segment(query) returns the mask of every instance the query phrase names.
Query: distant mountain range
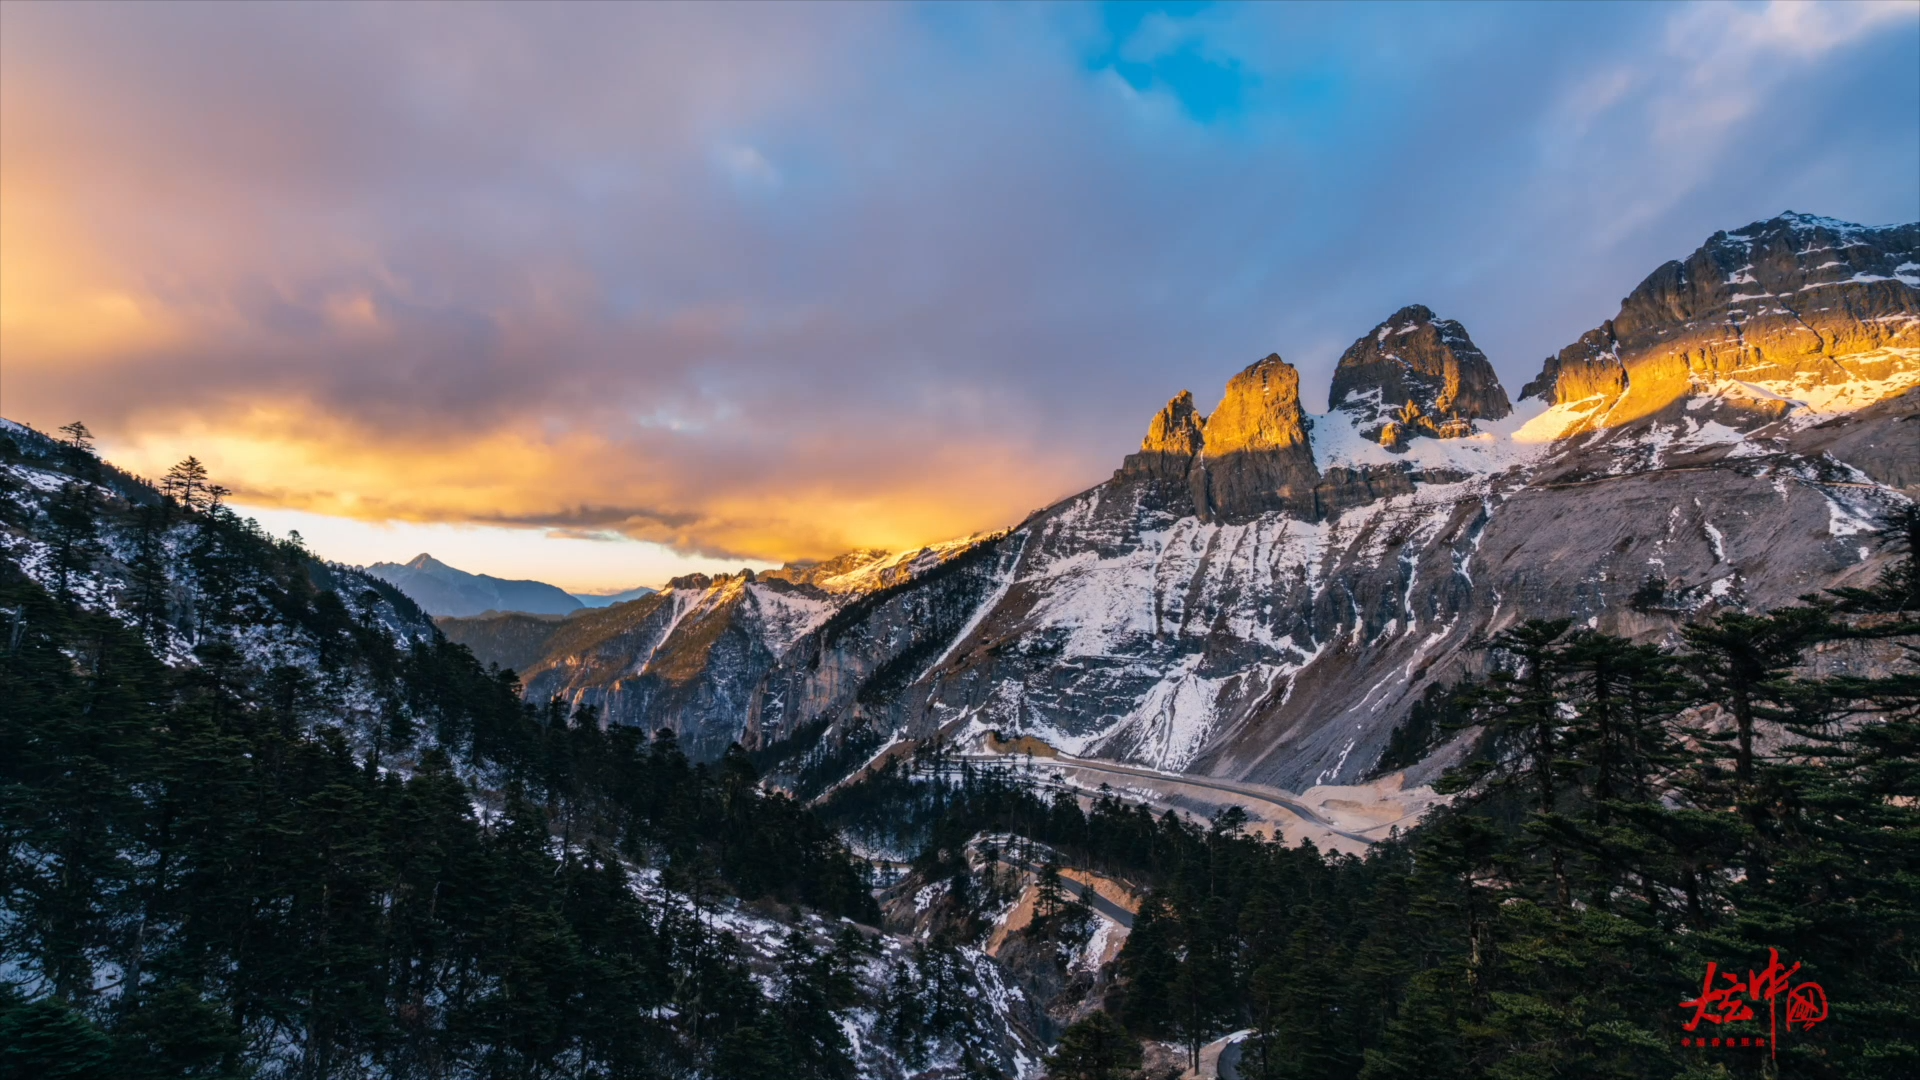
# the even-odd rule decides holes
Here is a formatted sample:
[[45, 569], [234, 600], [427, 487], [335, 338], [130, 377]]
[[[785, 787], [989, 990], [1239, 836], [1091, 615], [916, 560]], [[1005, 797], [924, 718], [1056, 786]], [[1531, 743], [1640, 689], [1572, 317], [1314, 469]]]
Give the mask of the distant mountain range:
[[[1334, 371], [1325, 413], [1308, 413], [1297, 369], [1274, 354], [1236, 374], [1210, 417], [1184, 392], [1153, 416], [1141, 445], [1109, 479], [1004, 531], [895, 557], [864, 551], [815, 568], [675, 580], [657, 597], [565, 620], [440, 620], [446, 636], [519, 673], [529, 698], [595, 704], [611, 722], [674, 730], [690, 755], [715, 759], [731, 744], [877, 748], [892, 740], [972, 746], [995, 732], [1028, 736], [1086, 760], [1296, 791], [1363, 781], [1381, 767], [1392, 731], [1415, 707], [1485, 664], [1478, 643], [1527, 616], [1555, 616], [1642, 641], [1672, 642], [1685, 624], [1723, 611], [1766, 610], [1822, 588], [1875, 581], [1890, 556], [1869, 542], [1877, 521], [1920, 491], [1920, 223], [1872, 228], [1794, 213], [1713, 235], [1689, 255], [1656, 268], [1609, 318], [1557, 354], [1512, 398], [1462, 324], [1412, 304], [1356, 338]], [[1438, 750], [1405, 778], [1410, 790], [1447, 762]]]
[[642, 598], [654, 594], [657, 590], [642, 586], [617, 592], [600, 594], [589, 593], [585, 594], [577, 593], [570, 594], [586, 608], [602, 608]]
[[546, 583], [529, 580], [511, 580], [459, 570], [424, 553], [405, 563], [378, 563], [366, 568], [367, 573], [400, 589], [430, 615], [462, 617], [491, 612], [521, 612], [540, 615], [566, 615], [584, 608], [600, 608], [650, 595], [656, 590], [640, 587], [610, 594], [572, 594]]

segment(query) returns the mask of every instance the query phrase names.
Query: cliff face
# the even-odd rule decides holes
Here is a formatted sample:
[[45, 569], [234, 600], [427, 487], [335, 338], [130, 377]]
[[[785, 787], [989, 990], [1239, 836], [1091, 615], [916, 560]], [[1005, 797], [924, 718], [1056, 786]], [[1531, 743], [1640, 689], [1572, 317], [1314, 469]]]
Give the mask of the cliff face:
[[1664, 413], [1711, 383], [1733, 379], [1762, 388], [1746, 409], [1755, 423], [1772, 420], [1793, 400], [1819, 405], [1842, 393], [1862, 397], [1881, 387], [1892, 389], [1920, 367], [1920, 223], [1872, 228], [1790, 212], [1732, 233], [1717, 233], [1685, 260], [1661, 265], [1624, 300], [1618, 314], [1554, 356], [1522, 393], [1553, 404], [1591, 403], [1580, 425], [1585, 430], [1623, 427]]
[[1268, 511], [1310, 516], [1313, 512], [1312, 489], [1320, 478], [1307, 437], [1308, 421], [1300, 400], [1298, 371], [1274, 353], [1230, 378], [1220, 405], [1205, 423], [1204, 442], [1189, 477], [1194, 509], [1207, 520], [1246, 520]]
[[[1482, 662], [1471, 643], [1531, 615], [1561, 615], [1644, 640], [1669, 640], [1684, 621], [1720, 610], [1777, 606], [1813, 590], [1872, 577], [1886, 561], [1868, 535], [1877, 513], [1920, 492], [1920, 374], [1909, 364], [1919, 277], [1894, 250], [1920, 227], [1876, 230], [1797, 220], [1723, 236], [1648, 281], [1605, 328], [1605, 356], [1590, 363], [1576, 342], [1542, 382], [1553, 399], [1514, 411], [1463, 329], [1409, 307], [1350, 348], [1327, 416], [1303, 413], [1296, 371], [1273, 355], [1235, 376], [1214, 416], [1201, 418], [1184, 392], [1152, 419], [1141, 447], [1110, 480], [1038, 513], [1006, 533], [895, 557], [862, 552], [843, 565], [687, 583], [600, 626], [570, 617], [529, 677], [529, 689], [601, 701], [615, 721], [678, 727], [685, 743], [711, 755], [733, 738], [764, 745], [824, 721], [827, 738], [974, 738], [989, 730], [1031, 733], [1071, 753], [1296, 789], [1364, 777], [1414, 699]], [[1391, 393], [1469, 427], [1447, 438], [1436, 428], [1383, 446], [1377, 424]], [[1815, 329], [1791, 330], [1734, 286], [1777, 293]], [[1744, 344], [1723, 342], [1729, 312], [1742, 303]], [[1628, 604], [1653, 582], [1658, 603]]]
[[1408, 490], [1403, 469], [1335, 469], [1323, 475], [1316, 461], [1310, 434], [1312, 423], [1301, 404], [1298, 371], [1274, 353], [1250, 366], [1229, 380], [1221, 404], [1210, 418], [1197, 414], [1190, 393], [1184, 390], [1151, 420], [1140, 451], [1127, 457], [1114, 482], [1135, 486], [1149, 503], [1180, 515], [1191, 514], [1208, 521], [1247, 521], [1269, 512], [1311, 520], [1392, 491]]
[[1153, 417], [1139, 451], [1125, 459], [1120, 473], [1154, 482], [1171, 500], [1182, 501], [1188, 500], [1188, 476], [1195, 459], [1204, 447], [1204, 429], [1206, 418], [1196, 411], [1191, 393], [1184, 389]]
[[1166, 455], [1176, 458], [1190, 458], [1204, 447], [1204, 432], [1205, 418], [1196, 412], [1191, 393], [1183, 390], [1150, 421], [1148, 435], [1143, 439], [1141, 453]]
[[1412, 305], [1402, 309], [1351, 345], [1340, 359], [1333, 376], [1329, 409], [1349, 412], [1364, 436], [1394, 449], [1413, 437], [1460, 437], [1473, 434], [1475, 419], [1497, 420], [1511, 414], [1511, 405], [1490, 363], [1457, 321], [1437, 319], [1425, 306]]

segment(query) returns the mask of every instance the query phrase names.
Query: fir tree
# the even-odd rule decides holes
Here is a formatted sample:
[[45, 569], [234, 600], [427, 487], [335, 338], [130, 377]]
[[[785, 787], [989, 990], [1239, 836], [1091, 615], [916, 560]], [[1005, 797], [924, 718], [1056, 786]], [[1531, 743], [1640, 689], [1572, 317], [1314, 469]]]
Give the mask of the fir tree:
[[47, 508], [52, 559], [56, 575], [56, 589], [61, 596], [68, 596], [73, 575], [90, 571], [98, 551], [98, 506], [93, 485], [78, 481], [71, 481], [63, 485]]
[[170, 468], [160, 484], [161, 493], [175, 500], [182, 506], [191, 511], [203, 510], [206, 506], [205, 499], [208, 483], [208, 472], [203, 463], [193, 456], [189, 456]]
[[1067, 1028], [1054, 1052], [1045, 1060], [1051, 1080], [1116, 1080], [1138, 1069], [1142, 1059], [1141, 1044], [1104, 1012], [1095, 1012]]

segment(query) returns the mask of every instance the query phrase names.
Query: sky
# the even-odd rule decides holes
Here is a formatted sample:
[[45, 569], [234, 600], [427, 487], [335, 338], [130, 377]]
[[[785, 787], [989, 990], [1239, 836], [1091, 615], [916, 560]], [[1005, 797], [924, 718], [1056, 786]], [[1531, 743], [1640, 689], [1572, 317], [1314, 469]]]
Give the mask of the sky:
[[322, 555], [357, 564], [429, 552], [463, 569], [608, 591], [684, 573], [825, 557], [859, 546], [901, 549], [1003, 525], [1109, 476], [1166, 399], [1187, 388], [1209, 409], [1232, 373], [1274, 351], [1297, 366], [1314, 412], [1345, 346], [1409, 302], [1462, 321], [1513, 392], [1656, 267], [1726, 230], [1791, 209], [1873, 224], [1920, 220], [1920, 4], [1199, 5], [48, 4], [11, 0], [0, 7], [0, 414], [47, 429], [82, 418], [112, 461], [152, 476], [191, 452], [270, 530], [297, 528]]

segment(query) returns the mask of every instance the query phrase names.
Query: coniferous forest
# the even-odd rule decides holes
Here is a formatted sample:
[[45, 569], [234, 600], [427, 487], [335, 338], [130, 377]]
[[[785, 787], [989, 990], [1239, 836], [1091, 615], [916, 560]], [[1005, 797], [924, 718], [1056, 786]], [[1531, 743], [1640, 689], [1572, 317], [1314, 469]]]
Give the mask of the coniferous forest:
[[[0, 899], [0, 1074], [10, 1077], [239, 1077], [267, 1070], [296, 1076], [664, 1076], [718, 1066], [739, 1075], [845, 1075], [846, 1043], [819, 1002], [834, 1004], [859, 935], [818, 943], [796, 934], [773, 987], [750, 977], [735, 942], [712, 928], [709, 910], [719, 898], [762, 899], [874, 923], [875, 908], [860, 867], [817, 819], [783, 796], [761, 792], [743, 755], [693, 766], [670, 737], [599, 725], [591, 714], [525, 706], [511, 672], [481, 670], [464, 648], [404, 630], [427, 623], [398, 592], [318, 563], [295, 542], [273, 541], [223, 506], [193, 462], [174, 472], [163, 495], [103, 466], [79, 438], [32, 460], [69, 478], [39, 501], [0, 491], [6, 524], [47, 536], [45, 588], [14, 559], [0, 561]], [[109, 560], [125, 568], [121, 607], [100, 610], [98, 569]], [[662, 902], [631, 886], [644, 869], [685, 904]], [[502, 793], [494, 807], [476, 799], [480, 789]]]
[[[858, 833], [923, 848], [918, 865], [976, 913], [1000, 900], [960, 854], [982, 831], [1034, 838], [1080, 864], [1148, 888], [1102, 1013], [1069, 1030], [1052, 1060], [1053, 1076], [1123, 1076], [1138, 1055], [1112, 1051], [1114, 1020], [1131, 1036], [1198, 1046], [1235, 1030], [1249, 1029], [1238, 1072], [1256, 1080], [1608, 1077], [1764, 1077], [1900, 1078], [1920, 1075], [1920, 616], [1920, 512], [1895, 513], [1881, 539], [1906, 555], [1874, 588], [1841, 590], [1768, 615], [1729, 613], [1684, 629], [1685, 648], [1673, 652], [1548, 620], [1530, 620], [1485, 643], [1489, 675], [1434, 696], [1407, 719], [1422, 749], [1470, 727], [1476, 749], [1442, 784], [1459, 797], [1408, 833], [1357, 858], [1250, 837], [1234, 809], [1201, 823], [1120, 801], [1045, 792], [927, 754], [837, 798], [828, 815]], [[1819, 987], [1824, 1020], [1788, 1027], [1788, 998], [1802, 982]], [[1821, 657], [1877, 656], [1873, 674], [1821, 674]], [[1718, 996], [1700, 1002], [1710, 963]], [[1726, 996], [1733, 976], [1749, 987]]]
[[[1246, 1028], [1239, 1073], [1250, 1078], [1905, 1077], [1920, 1075], [1920, 580], [1920, 513], [1895, 513], [1882, 539], [1904, 557], [1875, 587], [1824, 594], [1771, 614], [1724, 613], [1688, 627], [1673, 651], [1536, 618], [1485, 642], [1486, 673], [1424, 701], [1395, 745], [1416, 756], [1452, 739], [1472, 748], [1445, 779], [1456, 801], [1359, 858], [1252, 836], [1232, 810], [1207, 823], [982, 773], [930, 749], [837, 792], [816, 811], [764, 786], [745, 752], [691, 764], [670, 735], [601, 724], [592, 711], [522, 702], [517, 680], [440, 637], [404, 596], [239, 519], [191, 459], [151, 487], [97, 460], [78, 424], [63, 443], [0, 445], [52, 488], [9, 470], [0, 508], [18, 544], [0, 564], [0, 949], [0, 1076], [852, 1077], [856, 1066], [841, 1017], [869, 1010], [904, 1059], [970, 1020], [956, 957], [982, 930], [963, 916], [923, 943], [895, 985], [875, 995], [853, 979], [880, 917], [866, 874], [838, 830], [913, 847], [915, 874], [948, 882], [962, 916], [996, 900], [961, 854], [983, 832], [1037, 840], [1064, 860], [1137, 883], [1147, 895], [1098, 1011], [1061, 1031], [1047, 1068], [1057, 1077], [1116, 1077], [1137, 1071], [1143, 1038], [1186, 1050]], [[827, 916], [832, 933], [791, 932], [774, 967], [758, 972], [715, 914], [738, 903]], [[1072, 903], [1060, 903], [1026, 933], [1073, 935]], [[1006, 1071], [969, 1055], [961, 1071], [986, 1077]]]

